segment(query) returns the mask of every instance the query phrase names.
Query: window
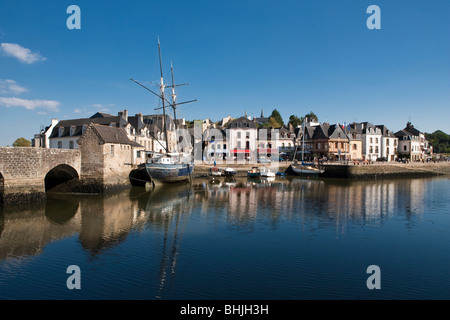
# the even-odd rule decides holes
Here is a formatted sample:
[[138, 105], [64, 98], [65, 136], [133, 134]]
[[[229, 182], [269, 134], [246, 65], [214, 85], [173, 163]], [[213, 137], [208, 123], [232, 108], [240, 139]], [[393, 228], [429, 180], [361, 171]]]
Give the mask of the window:
[[70, 129], [70, 136], [73, 136], [75, 134], [76, 128], [75, 126], [71, 126]]
[[69, 141], [69, 149], [74, 149], [74, 141]]
[[407, 147], [408, 146], [404, 145], [404, 151], [407, 151]]
[[64, 127], [59, 127], [58, 136], [61, 137], [63, 135]]
[[239, 132], [241, 131], [237, 132], [237, 138], [241, 138], [241, 132]]
[[62, 149], [62, 141], [58, 141], [58, 149]]
[[82, 135], [84, 133], [87, 127], [87, 125], [83, 125], [82, 128]]
[[240, 149], [241, 149], [241, 141], [238, 141], [237, 144], [237, 148]]
[[377, 137], [375, 140], [376, 143], [379, 143], [379, 141]]
[[389, 139], [386, 139], [386, 145], [389, 145], [390, 141], [389, 143]]
[[369, 153], [373, 153], [373, 148], [371, 145], [369, 148]]
[[141, 158], [141, 152], [139, 149], [136, 153], [136, 158]]
[[379, 153], [379, 148], [377, 145], [375, 148], [375, 153]]
[[114, 156], [114, 145], [111, 145], [110, 148], [110, 152], [111, 156]]
[[353, 150], [357, 150], [357, 145], [355, 144], [353, 144]]
[[373, 143], [373, 139], [371, 137], [369, 141], [371, 143]]

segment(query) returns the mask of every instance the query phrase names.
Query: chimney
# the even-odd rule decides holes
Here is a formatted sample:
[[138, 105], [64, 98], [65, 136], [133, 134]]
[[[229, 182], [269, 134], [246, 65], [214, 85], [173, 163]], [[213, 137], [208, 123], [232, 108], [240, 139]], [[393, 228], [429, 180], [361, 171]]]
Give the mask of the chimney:
[[122, 111], [118, 112], [118, 116], [123, 118], [124, 120], [128, 122], [128, 112], [126, 108], [124, 111]]
[[60, 121], [58, 119], [54, 119], [54, 117], [51, 121], [51, 125], [52, 127], [56, 126], [56, 124]]

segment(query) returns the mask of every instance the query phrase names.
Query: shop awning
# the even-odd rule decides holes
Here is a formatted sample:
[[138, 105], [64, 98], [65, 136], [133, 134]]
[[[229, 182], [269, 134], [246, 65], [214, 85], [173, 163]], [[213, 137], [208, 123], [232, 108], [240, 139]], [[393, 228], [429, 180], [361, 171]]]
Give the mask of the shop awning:
[[230, 153], [251, 153], [251, 151], [247, 149], [234, 149], [230, 150]]

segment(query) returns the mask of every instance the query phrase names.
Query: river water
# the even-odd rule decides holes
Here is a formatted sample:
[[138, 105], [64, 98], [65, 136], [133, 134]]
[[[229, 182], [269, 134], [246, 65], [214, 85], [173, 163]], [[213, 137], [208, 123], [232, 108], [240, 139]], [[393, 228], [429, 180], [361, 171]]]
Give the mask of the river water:
[[[450, 299], [450, 293], [450, 178], [434, 178], [357, 181], [353, 180], [278, 178], [274, 181], [239, 179], [235, 181], [215, 180], [195, 180], [192, 185], [187, 184], [160, 188], [152, 192], [140, 187], [103, 195], [83, 195], [49, 194], [46, 203], [0, 209], [0, 299], [139, 299], [162, 300], [256, 299], [285, 300], [316, 299]], [[371, 264], [380, 267], [377, 280], [380, 289], [368, 289], [367, 280], [372, 274], [366, 271]], [[67, 280], [73, 275], [66, 270], [73, 265], [79, 266], [78, 279], [80, 289], [68, 289]]]

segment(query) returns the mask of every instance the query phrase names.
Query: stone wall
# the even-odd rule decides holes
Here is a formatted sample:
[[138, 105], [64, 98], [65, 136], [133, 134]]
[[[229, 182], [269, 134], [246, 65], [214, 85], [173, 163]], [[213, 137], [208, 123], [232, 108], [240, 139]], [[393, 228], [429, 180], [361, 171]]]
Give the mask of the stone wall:
[[45, 199], [45, 187], [44, 180], [47, 173], [52, 169], [61, 164], [66, 164], [74, 168], [79, 174], [81, 165], [81, 158], [80, 151], [76, 150], [54, 149], [28, 148], [24, 147], [0, 147], [0, 174], [2, 177], [0, 184], [0, 203], [32, 202], [37, 201], [41, 201]]
[[425, 177], [450, 174], [450, 163], [435, 164], [433, 163], [415, 163], [407, 164], [394, 163], [390, 164], [355, 165], [324, 165], [325, 172], [322, 176], [326, 177], [349, 178], [366, 178], [370, 179], [374, 178], [415, 177]]

